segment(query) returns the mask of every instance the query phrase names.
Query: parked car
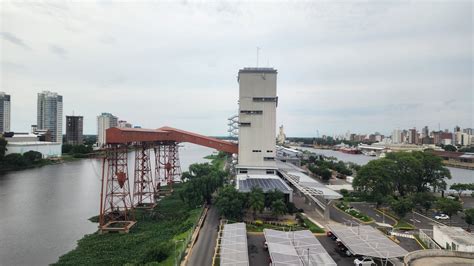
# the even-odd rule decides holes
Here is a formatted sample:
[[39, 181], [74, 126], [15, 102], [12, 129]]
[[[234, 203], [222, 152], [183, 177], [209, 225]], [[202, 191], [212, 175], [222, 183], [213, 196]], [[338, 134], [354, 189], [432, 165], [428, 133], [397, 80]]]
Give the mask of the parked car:
[[268, 249], [268, 245], [266, 241], [264, 243], [264, 249], [267, 250]]
[[331, 231], [327, 231], [326, 233], [327, 237], [331, 237], [333, 235]]
[[334, 235], [333, 236], [332, 234], [331, 239], [335, 241], [337, 240], [337, 237]]
[[360, 258], [356, 258], [354, 261], [354, 265], [359, 266], [372, 265], [376, 265], [372, 258], [368, 257], [362, 257]]
[[439, 214], [435, 216], [435, 219], [440, 220], [445, 220], [449, 219], [449, 216], [445, 214]]

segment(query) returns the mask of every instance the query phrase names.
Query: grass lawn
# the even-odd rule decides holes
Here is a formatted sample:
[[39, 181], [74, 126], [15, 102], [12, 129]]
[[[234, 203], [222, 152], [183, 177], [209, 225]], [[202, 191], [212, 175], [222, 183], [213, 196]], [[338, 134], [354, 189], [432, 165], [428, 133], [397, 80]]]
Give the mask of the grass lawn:
[[411, 224], [410, 224], [404, 220], [402, 218], [401, 220], [398, 220], [397, 224], [393, 227], [396, 229], [409, 230], [413, 230], [416, 228]]
[[[132, 228], [128, 234], [111, 233], [100, 235], [96, 233], [88, 235], [78, 241], [78, 247], [66, 254], [60, 257], [56, 265], [114, 265], [135, 264], [174, 265], [174, 260], [175, 256], [174, 249], [174, 240], [178, 240], [185, 239], [192, 231], [193, 224], [197, 223], [201, 212], [201, 208], [191, 209], [178, 198], [176, 191], [180, 188], [177, 185], [173, 194], [161, 200], [156, 208], [151, 212], [140, 210], [136, 212], [137, 224]], [[177, 244], [177, 248], [180, 249], [186, 244], [184, 241]]]
[[312, 233], [324, 233], [325, 231], [325, 230], [321, 228], [312, 222], [308, 218], [304, 217], [303, 219], [304, 223]]

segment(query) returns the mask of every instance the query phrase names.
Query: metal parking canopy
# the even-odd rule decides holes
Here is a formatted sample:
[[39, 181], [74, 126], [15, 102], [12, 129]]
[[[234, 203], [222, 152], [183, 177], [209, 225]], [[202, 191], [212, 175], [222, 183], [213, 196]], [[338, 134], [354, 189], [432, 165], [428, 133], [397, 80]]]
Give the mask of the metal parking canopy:
[[225, 224], [222, 235], [220, 247], [220, 265], [245, 266], [249, 265], [248, 251], [247, 240], [246, 228], [245, 223], [235, 223], [233, 224]]
[[408, 252], [388, 238], [381, 232], [372, 226], [366, 225], [349, 226], [336, 224], [328, 225], [328, 227], [331, 231], [345, 246], [353, 255], [360, 255], [383, 259], [388, 259], [393, 258], [404, 257]]
[[308, 230], [287, 232], [268, 229], [264, 229], [264, 233], [268, 248], [272, 261], [272, 265], [279, 265], [283, 266], [292, 265], [324, 265], [337, 266], [335, 262], [312, 233]]

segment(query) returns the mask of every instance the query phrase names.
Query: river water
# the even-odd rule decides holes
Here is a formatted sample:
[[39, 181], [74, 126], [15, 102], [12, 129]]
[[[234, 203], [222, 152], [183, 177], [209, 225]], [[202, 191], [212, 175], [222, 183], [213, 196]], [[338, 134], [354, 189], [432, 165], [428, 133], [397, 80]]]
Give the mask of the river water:
[[[363, 165], [367, 163], [372, 160], [377, 159], [376, 157], [372, 157], [360, 154], [351, 154], [343, 153], [339, 151], [320, 149], [309, 148], [305, 147], [294, 147], [298, 149], [306, 150], [327, 156], [331, 156], [336, 158], [345, 162], [351, 162], [356, 163], [360, 165]], [[474, 183], [474, 170], [463, 169], [450, 167], [446, 167], [451, 171], [452, 179], [445, 181], [449, 186], [454, 183]]]
[[[99, 210], [101, 161], [97, 159], [84, 159], [77, 161], [8, 173], [0, 175], [0, 265], [46, 265], [56, 262], [59, 256], [75, 248], [78, 239], [97, 230], [97, 224], [89, 222], [88, 218], [97, 215]], [[213, 153], [213, 149], [190, 144], [186, 144], [179, 150], [182, 169], [184, 172], [193, 163], [209, 161], [202, 157]], [[134, 175], [131, 168], [133, 164], [129, 163], [129, 174]], [[131, 182], [129, 187], [134, 188]]]

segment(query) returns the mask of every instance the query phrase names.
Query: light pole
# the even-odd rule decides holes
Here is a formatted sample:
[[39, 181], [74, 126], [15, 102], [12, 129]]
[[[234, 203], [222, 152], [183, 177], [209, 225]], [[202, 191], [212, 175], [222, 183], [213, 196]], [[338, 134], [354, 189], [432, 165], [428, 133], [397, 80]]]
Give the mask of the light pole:
[[175, 266], [179, 265], [177, 263], [177, 259], [176, 248], [177, 242], [184, 242], [184, 240], [180, 239], [182, 240], [174, 240], [174, 253], [175, 257], [174, 255], [175, 262]]
[[310, 251], [308, 247], [307, 249], [308, 255], [307, 254], [308, 260], [308, 265], [310, 265], [310, 257], [309, 254], [310, 256], [309, 251]]

